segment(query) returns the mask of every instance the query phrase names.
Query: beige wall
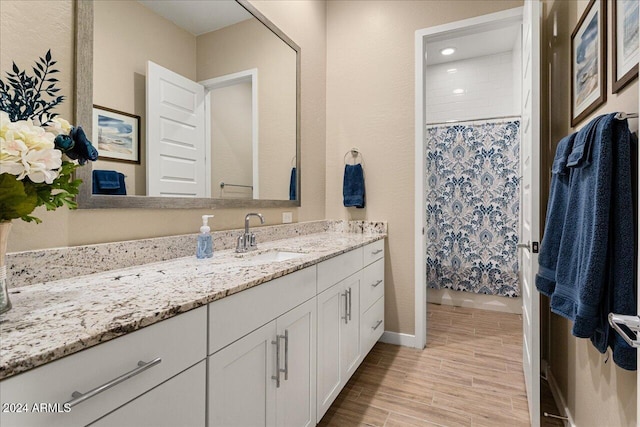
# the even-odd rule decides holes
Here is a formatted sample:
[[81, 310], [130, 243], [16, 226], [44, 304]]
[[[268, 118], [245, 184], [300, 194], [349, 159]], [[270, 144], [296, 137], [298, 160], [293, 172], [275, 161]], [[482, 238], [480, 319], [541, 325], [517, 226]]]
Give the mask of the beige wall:
[[[414, 39], [416, 30], [520, 6], [523, 1], [329, 1], [327, 8], [327, 165], [326, 176], [327, 218], [387, 220], [389, 228], [385, 276], [385, 325], [387, 330], [410, 334], [414, 333], [414, 131], [415, 120]], [[342, 201], [343, 154], [354, 145], [363, 153], [366, 178], [367, 207], [363, 209], [343, 208]]]
[[[302, 207], [294, 209], [259, 209], [265, 216], [268, 224], [280, 224], [282, 211], [293, 211], [294, 221], [305, 221], [325, 218], [325, 111], [326, 15], [324, 2], [310, 1], [251, 2], [302, 48], [302, 100]], [[44, 221], [39, 225], [15, 220], [9, 240], [9, 251], [15, 251], [116, 241], [197, 232], [201, 224], [200, 216], [209, 210], [177, 210], [113, 209], [68, 211], [65, 207], [53, 212], [46, 212], [41, 208], [34, 213]], [[50, 47], [59, 64], [62, 93], [68, 98], [58, 111], [64, 116], [71, 118], [72, 111], [73, 51], [73, 4], [71, 0], [37, 1], [1, 0], [0, 5], [0, 72], [4, 74], [14, 60], [23, 67], [30, 65]], [[218, 209], [211, 226], [216, 230], [242, 227], [244, 215], [249, 209]], [[39, 14], [33, 14], [34, 10], [46, 11], [46, 20]]]
[[[548, 316], [550, 327], [549, 358], [550, 367], [576, 425], [583, 427], [610, 426], [635, 426], [637, 401], [636, 374], [617, 367], [611, 359], [605, 364], [606, 355], [601, 355], [591, 344], [589, 340], [576, 338], [571, 335], [571, 322], [543, 310], [543, 316]], [[580, 1], [546, 0], [544, 32], [548, 41], [543, 47], [550, 46], [546, 53], [547, 63], [551, 70], [549, 78], [545, 82], [551, 85], [546, 92], [551, 94], [546, 112], [549, 119], [548, 133], [543, 151], [550, 159], [559, 139], [586, 124], [593, 116], [615, 111], [637, 112], [638, 107], [638, 80], [616, 95], [611, 93], [612, 60], [611, 37], [611, 7], [608, 11], [608, 60], [607, 83], [608, 90], [607, 103], [591, 116], [580, 123], [576, 129], [570, 128], [570, 36], [588, 2]], [[552, 38], [554, 18], [557, 23], [558, 37]], [[630, 120], [630, 128], [637, 130], [638, 120]], [[550, 168], [548, 161], [542, 172], [547, 173]], [[546, 206], [546, 198], [540, 202]]]
[[137, 2], [129, 0], [100, 1], [94, 2], [94, 104], [140, 116], [140, 155], [141, 161], [140, 165], [104, 160], [98, 160], [92, 169], [116, 170], [124, 174], [128, 195], [146, 195], [145, 143], [146, 139], [146, 67], [149, 60], [189, 78], [195, 79], [196, 73], [195, 55], [196, 51], [196, 37]]
[[211, 94], [210, 102], [211, 108], [211, 139], [216, 142], [212, 144], [211, 167], [211, 189], [213, 197], [251, 199], [253, 195], [252, 188], [227, 186], [221, 189], [218, 183], [223, 182], [241, 185], [250, 185], [253, 181], [253, 152], [252, 129], [252, 82], [243, 82], [232, 85], [215, 89]]
[[[259, 151], [258, 149], [259, 199], [288, 200], [292, 157], [296, 156], [296, 122], [295, 118], [296, 98], [296, 52], [256, 19], [249, 19], [238, 23], [197, 37], [197, 81], [203, 81], [220, 76], [256, 68], [258, 76]], [[211, 188], [214, 195], [218, 195], [219, 187], [215, 186]], [[214, 157], [217, 144], [213, 142]], [[231, 178], [226, 178], [227, 182], [232, 182]]]

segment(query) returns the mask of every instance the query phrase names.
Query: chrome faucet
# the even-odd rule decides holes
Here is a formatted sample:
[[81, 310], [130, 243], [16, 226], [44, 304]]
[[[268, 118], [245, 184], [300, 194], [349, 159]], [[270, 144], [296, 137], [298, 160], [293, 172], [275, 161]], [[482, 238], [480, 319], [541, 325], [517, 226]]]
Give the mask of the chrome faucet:
[[257, 249], [257, 245], [256, 238], [255, 234], [249, 232], [249, 220], [251, 216], [257, 216], [260, 220], [263, 225], [265, 221], [263, 215], [259, 213], [248, 213], [245, 217], [245, 229], [243, 234], [238, 237], [236, 251], [238, 253], [244, 253], [253, 250]]

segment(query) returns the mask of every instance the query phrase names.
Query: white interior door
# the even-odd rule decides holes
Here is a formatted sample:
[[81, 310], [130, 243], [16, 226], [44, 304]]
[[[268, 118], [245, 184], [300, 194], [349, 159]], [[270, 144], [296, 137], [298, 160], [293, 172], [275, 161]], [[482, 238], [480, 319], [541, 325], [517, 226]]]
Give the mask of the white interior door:
[[148, 60], [146, 89], [147, 97], [147, 137], [146, 142], [147, 196], [192, 197], [206, 197], [206, 167], [204, 90], [203, 86]]
[[540, 145], [539, 141], [540, 127], [540, 33], [541, 7], [538, 1], [526, 0], [523, 15], [522, 77], [522, 111], [520, 160], [522, 177], [521, 186], [521, 242], [530, 243], [527, 249], [523, 247], [520, 268], [523, 303], [523, 365], [531, 424], [534, 427], [540, 426], [540, 339], [539, 294], [535, 286], [534, 280], [538, 267], [538, 258], [537, 249], [540, 232], [539, 204], [540, 194], [539, 190], [540, 164], [539, 157]]

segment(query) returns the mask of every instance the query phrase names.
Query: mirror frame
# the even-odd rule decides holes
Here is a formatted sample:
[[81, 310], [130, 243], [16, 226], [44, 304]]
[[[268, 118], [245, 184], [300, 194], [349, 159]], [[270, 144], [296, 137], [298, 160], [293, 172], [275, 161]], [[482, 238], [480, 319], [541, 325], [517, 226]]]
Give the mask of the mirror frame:
[[[300, 169], [301, 149], [300, 123], [301, 111], [300, 93], [301, 85], [301, 48], [246, 0], [235, 0], [238, 4], [244, 8], [296, 52], [296, 181], [297, 196], [296, 200], [263, 200], [196, 198], [142, 196], [92, 195], [92, 186], [87, 184], [92, 183], [92, 168], [91, 161], [76, 170], [76, 177], [83, 180], [76, 200], [79, 208], [86, 209], [116, 208], [169, 209], [218, 208], [288, 208], [301, 206], [301, 173]], [[83, 127], [88, 135], [91, 135], [93, 115], [93, 16], [94, 9], [93, 0], [75, 0], [75, 83], [74, 112], [76, 125]]]

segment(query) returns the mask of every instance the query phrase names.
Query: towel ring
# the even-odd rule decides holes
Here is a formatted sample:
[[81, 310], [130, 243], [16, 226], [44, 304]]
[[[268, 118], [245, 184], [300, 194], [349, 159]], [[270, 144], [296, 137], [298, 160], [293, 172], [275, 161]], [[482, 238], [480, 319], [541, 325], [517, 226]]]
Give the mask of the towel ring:
[[356, 163], [356, 159], [360, 156], [360, 164], [364, 163], [363, 162], [363, 157], [359, 150], [357, 150], [359, 149], [354, 147], [345, 153], [344, 158], [344, 162], [346, 166], [348, 163], [347, 157], [350, 153], [352, 157], [353, 165], [357, 164]]
[[291, 160], [291, 167], [295, 167], [297, 166], [296, 164], [297, 156], [294, 155]]

